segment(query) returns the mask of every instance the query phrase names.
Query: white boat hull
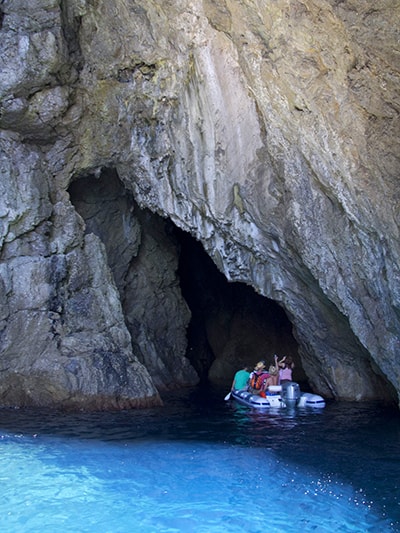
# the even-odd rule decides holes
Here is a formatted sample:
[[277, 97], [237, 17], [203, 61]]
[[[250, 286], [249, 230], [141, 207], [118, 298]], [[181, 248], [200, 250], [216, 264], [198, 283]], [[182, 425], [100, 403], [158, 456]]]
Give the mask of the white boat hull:
[[290, 396], [291, 388], [287, 391], [281, 387], [274, 387], [280, 391], [269, 395], [268, 394], [265, 398], [247, 391], [245, 390], [236, 390], [232, 391], [231, 395], [237, 402], [252, 408], [261, 409], [275, 408], [296, 407], [304, 408], [303, 407], [321, 408], [325, 407], [325, 401], [321, 396], [310, 393], [301, 393], [297, 384], [292, 384], [297, 387], [298, 392], [295, 397]]

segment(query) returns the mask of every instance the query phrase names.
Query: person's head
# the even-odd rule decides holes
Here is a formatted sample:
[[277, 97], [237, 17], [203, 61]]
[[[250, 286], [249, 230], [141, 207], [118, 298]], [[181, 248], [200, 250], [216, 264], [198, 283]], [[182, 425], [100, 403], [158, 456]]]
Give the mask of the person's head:
[[255, 366], [255, 370], [258, 371], [265, 369], [266, 366], [265, 361], [262, 360], [258, 362]]
[[278, 368], [273, 365], [270, 365], [269, 370], [269, 374], [273, 376], [277, 375], [278, 373]]
[[287, 367], [291, 368], [293, 365], [293, 360], [291, 356], [286, 356], [284, 361]]

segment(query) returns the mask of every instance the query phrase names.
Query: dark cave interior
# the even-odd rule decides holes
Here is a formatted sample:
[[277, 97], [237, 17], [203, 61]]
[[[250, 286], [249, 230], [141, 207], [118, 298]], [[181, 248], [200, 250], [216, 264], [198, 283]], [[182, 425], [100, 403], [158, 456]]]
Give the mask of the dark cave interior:
[[248, 365], [251, 369], [259, 359], [264, 359], [268, 364], [273, 362], [273, 356], [292, 355], [296, 365], [296, 379], [302, 381], [306, 380], [297, 351], [297, 344], [292, 334], [292, 326], [283, 309], [275, 302], [258, 294], [248, 285], [237, 282], [229, 283], [223, 274], [219, 272], [214, 263], [204, 250], [201, 244], [187, 233], [177, 230], [180, 248], [179, 274], [182, 293], [192, 312], [192, 317], [188, 330], [188, 351], [187, 356], [201, 377], [205, 379], [212, 376], [219, 382], [219, 367], [213, 364], [216, 358], [229, 363], [221, 366], [221, 373], [232, 362], [237, 366]]
[[[86, 233], [95, 233], [105, 246], [110, 267], [123, 302], [125, 293], [130, 290], [127, 284], [132, 276], [126, 274], [138, 257], [145, 232], [150, 232], [153, 238], [158, 234], [163, 242], [161, 252], [165, 257], [166, 246], [171, 247], [171, 253], [177, 255], [177, 269], [173, 277], [178, 276], [181, 293], [191, 311], [191, 319], [186, 331], [187, 350], [186, 355], [202, 381], [226, 382], [240, 366], [247, 365], [252, 368], [258, 360], [265, 359], [268, 365], [273, 362], [273, 355], [291, 355], [295, 363], [294, 378], [299, 382], [308, 384], [298, 353], [297, 343], [292, 333], [292, 325], [285, 312], [277, 303], [256, 293], [253, 288], [243, 283], [229, 283], [204, 250], [202, 244], [187, 233], [176, 227], [172, 222], [138, 207], [131, 193], [125, 189], [114, 169], [104, 169], [99, 177], [89, 175], [78, 179], [72, 183], [68, 191], [73, 205], [86, 223]], [[133, 339], [136, 332], [131, 332]]]

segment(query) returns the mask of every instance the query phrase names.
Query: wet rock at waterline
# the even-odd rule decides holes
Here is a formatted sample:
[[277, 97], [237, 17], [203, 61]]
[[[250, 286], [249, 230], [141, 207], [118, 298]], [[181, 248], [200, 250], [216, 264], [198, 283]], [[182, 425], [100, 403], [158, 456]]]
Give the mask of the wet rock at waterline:
[[[399, 357], [399, 243], [398, 232], [399, 118], [398, 33], [400, 10], [390, 2], [302, 2], [182, 1], [178, 2], [50, 0], [4, 0], [0, 7], [0, 294], [0, 404], [5, 405], [42, 405], [88, 408], [119, 408], [159, 404], [161, 390], [195, 384], [202, 378], [228, 382], [237, 364], [284, 351], [294, 356], [301, 377], [320, 395], [341, 399], [397, 399], [400, 390]], [[250, 290], [241, 309], [230, 289], [205, 286], [201, 297], [201, 269], [184, 270], [185, 241], [181, 232], [196, 240], [226, 283], [238, 282]]]

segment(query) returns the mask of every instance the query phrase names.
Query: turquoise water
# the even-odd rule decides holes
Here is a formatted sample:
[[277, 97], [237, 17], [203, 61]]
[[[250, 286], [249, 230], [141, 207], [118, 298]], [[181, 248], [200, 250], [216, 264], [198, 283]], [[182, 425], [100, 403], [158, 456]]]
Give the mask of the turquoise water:
[[400, 532], [400, 417], [397, 410], [371, 405], [329, 403], [325, 409], [316, 411], [275, 411], [261, 414], [222, 399], [227, 391], [209, 391], [207, 395], [199, 389], [167, 396], [164, 408], [120, 413], [66, 414], [35, 410], [0, 410], [0, 532], [83, 532], [109, 533], [144, 532], [232, 532], [254, 533], [259, 532]]

